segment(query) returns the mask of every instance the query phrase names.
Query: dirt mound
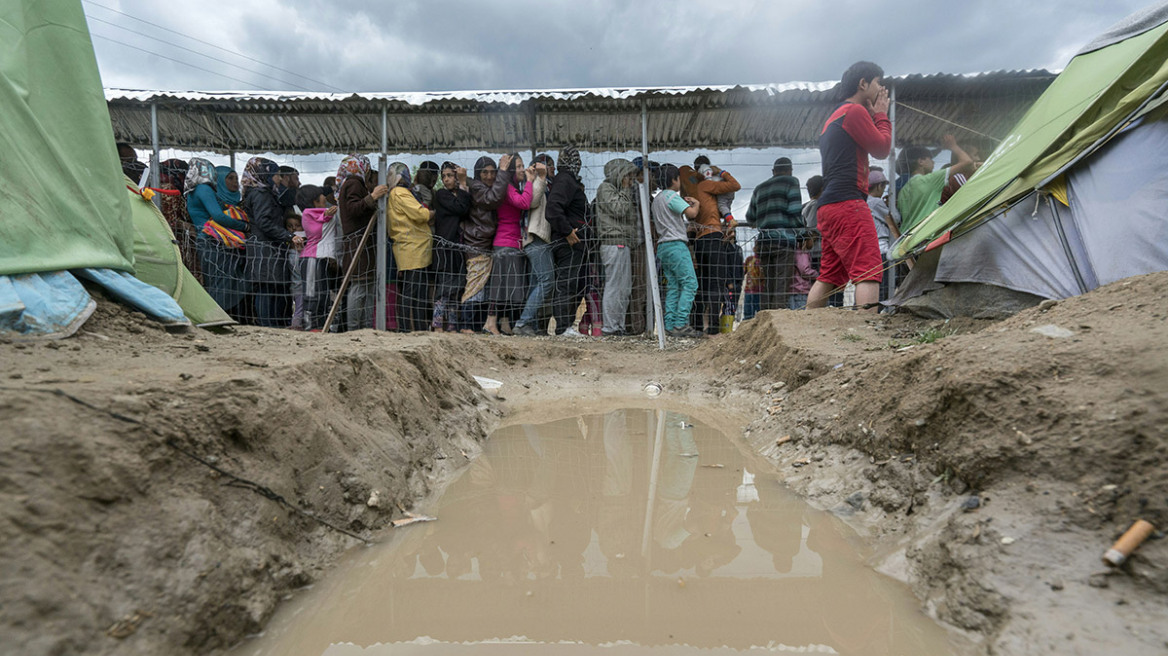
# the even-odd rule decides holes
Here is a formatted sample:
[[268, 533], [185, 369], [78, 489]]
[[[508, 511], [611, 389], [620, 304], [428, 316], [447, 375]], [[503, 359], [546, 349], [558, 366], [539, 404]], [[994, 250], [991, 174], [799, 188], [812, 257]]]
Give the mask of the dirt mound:
[[[319, 349], [295, 349], [300, 336], [245, 330], [221, 338], [198, 331], [174, 337], [116, 307], [104, 307], [79, 340], [4, 347], [13, 363], [0, 404], [0, 503], [6, 510], [0, 526], [0, 566], [6, 589], [0, 619], [6, 644], [22, 653], [205, 653], [260, 630], [280, 597], [307, 583], [354, 539], [314, 521], [312, 515], [359, 536], [371, 535], [427, 493], [436, 479], [472, 458], [496, 412], [453, 354], [440, 343], [401, 345], [369, 335], [326, 339]], [[284, 507], [207, 464], [252, 482], [289, 502]], [[133, 633], [125, 642], [102, 634]], [[376, 489], [380, 501], [367, 503]], [[296, 361], [281, 361], [281, 351]]]
[[[1114, 612], [1115, 599], [1099, 594], [1100, 553], [1137, 517], [1168, 527], [1168, 472], [1161, 466], [1168, 454], [1168, 369], [1167, 273], [1128, 279], [1080, 297], [1045, 304], [971, 334], [944, 334], [933, 343], [912, 339], [839, 357], [841, 365], [808, 381], [786, 379], [793, 389], [774, 392], [767, 417], [750, 426], [755, 445], [787, 468], [805, 457], [812, 466], [791, 478], [796, 488], [834, 506], [850, 495], [867, 503], [878, 516], [870, 525], [875, 532], [919, 532], [920, 540], [905, 553], [922, 596], [933, 600], [938, 616], [954, 625], [995, 637], [1000, 653], [1027, 653], [1042, 644], [1032, 622], [1021, 639], [1014, 618], [1032, 611], [1051, 590], [1081, 583], [1067, 617], [1083, 617], [1082, 627], [1098, 625], [1102, 646], [1115, 625], [1138, 623], [1140, 608]], [[1111, 586], [1124, 589], [1120, 604], [1139, 606], [1168, 591], [1168, 543], [1148, 542]], [[1132, 653], [1165, 645], [1166, 631], [1144, 629]], [[1021, 570], [1043, 577], [1045, 594], [1032, 595], [1018, 582]], [[1000, 554], [1000, 537], [1012, 543], [1021, 532], [1027, 535], [1025, 554]], [[936, 325], [918, 331], [928, 336]], [[838, 465], [842, 471], [818, 472]]]

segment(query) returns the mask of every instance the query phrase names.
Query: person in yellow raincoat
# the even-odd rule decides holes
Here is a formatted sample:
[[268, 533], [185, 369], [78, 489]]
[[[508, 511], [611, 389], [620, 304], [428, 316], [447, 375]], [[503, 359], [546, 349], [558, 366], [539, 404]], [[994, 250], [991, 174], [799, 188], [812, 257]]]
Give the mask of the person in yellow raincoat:
[[410, 190], [411, 178], [409, 169], [404, 163], [396, 162], [389, 166], [387, 184], [391, 189], [388, 200], [388, 227], [396, 266], [400, 297], [397, 305], [398, 315], [398, 330], [403, 332], [427, 330], [430, 323], [429, 290], [433, 240], [430, 222], [434, 211], [421, 203]]

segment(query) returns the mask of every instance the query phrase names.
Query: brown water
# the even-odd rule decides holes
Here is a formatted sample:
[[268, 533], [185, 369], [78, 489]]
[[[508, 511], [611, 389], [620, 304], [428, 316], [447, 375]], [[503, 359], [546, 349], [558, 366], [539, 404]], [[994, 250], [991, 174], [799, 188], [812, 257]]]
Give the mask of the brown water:
[[864, 566], [865, 550], [836, 518], [809, 508], [726, 436], [692, 418], [671, 412], [627, 409], [538, 425], [511, 426], [495, 432], [484, 451], [427, 511], [439, 521], [396, 529], [388, 543], [355, 552], [322, 582], [281, 607], [263, 636], [238, 647], [235, 656], [364, 656], [463, 654], [578, 654], [604, 650], [604, 654], [689, 653], [701, 648], [726, 653], [755, 648], [806, 653], [934, 655], [954, 653], [944, 631], [919, 612], [919, 603], [904, 586]]

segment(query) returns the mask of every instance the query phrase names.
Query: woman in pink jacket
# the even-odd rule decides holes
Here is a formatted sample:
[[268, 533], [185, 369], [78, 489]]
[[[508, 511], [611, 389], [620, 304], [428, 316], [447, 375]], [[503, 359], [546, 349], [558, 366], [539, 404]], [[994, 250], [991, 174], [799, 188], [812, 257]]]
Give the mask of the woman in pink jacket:
[[527, 260], [521, 249], [526, 232], [528, 211], [542, 201], [546, 184], [546, 168], [543, 177], [537, 175], [535, 166], [524, 170], [521, 157], [513, 152], [507, 169], [512, 173], [506, 194], [497, 210], [497, 225], [493, 243], [493, 260], [490, 281], [488, 285], [488, 316], [483, 330], [492, 334], [500, 334], [499, 315], [504, 317], [503, 333], [511, 334], [511, 326], [526, 301], [527, 293]]

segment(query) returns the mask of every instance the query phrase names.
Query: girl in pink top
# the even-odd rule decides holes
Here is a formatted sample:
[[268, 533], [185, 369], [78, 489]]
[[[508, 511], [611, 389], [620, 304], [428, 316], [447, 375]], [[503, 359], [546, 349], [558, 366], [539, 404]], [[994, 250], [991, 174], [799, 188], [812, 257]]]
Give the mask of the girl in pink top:
[[[497, 222], [493, 245], [491, 276], [488, 286], [488, 315], [483, 331], [493, 334], [511, 334], [510, 327], [527, 299], [527, 261], [521, 249], [526, 227], [526, 216], [534, 198], [536, 174], [533, 168], [525, 170], [520, 155], [513, 153], [508, 168], [512, 173], [507, 193], [497, 209]], [[499, 314], [505, 315], [502, 332], [499, 327]]]
[[815, 236], [803, 238], [799, 243], [799, 247], [795, 255], [795, 269], [789, 289], [789, 309], [796, 310], [805, 309], [807, 305], [807, 296], [812, 285], [819, 273], [812, 267], [811, 258], [811, 252], [817, 240]]

